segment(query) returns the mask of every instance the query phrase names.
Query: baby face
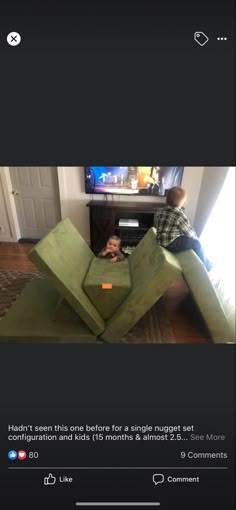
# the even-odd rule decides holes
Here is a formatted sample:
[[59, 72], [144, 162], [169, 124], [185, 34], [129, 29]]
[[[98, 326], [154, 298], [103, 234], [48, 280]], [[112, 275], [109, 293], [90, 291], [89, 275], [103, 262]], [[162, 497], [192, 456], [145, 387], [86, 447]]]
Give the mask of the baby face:
[[109, 239], [107, 243], [107, 248], [111, 253], [115, 253], [115, 252], [119, 251], [120, 243], [120, 241], [118, 240], [113, 239]]

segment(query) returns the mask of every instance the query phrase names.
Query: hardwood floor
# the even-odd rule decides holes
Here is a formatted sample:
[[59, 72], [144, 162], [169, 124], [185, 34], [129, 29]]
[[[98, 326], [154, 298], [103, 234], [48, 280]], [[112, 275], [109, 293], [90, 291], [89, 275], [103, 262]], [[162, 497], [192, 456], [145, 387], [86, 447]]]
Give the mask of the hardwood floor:
[[211, 339], [201, 316], [197, 308], [186, 284], [183, 278], [180, 278], [172, 284], [172, 285], [165, 294], [163, 298], [165, 304], [166, 312], [171, 323], [171, 325], [176, 342], [181, 343], [211, 343]]
[[[174, 336], [177, 343], [207, 343], [211, 342], [209, 335], [193, 300], [190, 294], [187, 286], [181, 277], [168, 289], [163, 298], [167, 315], [170, 321]], [[32, 249], [33, 244], [27, 243], [0, 243], [0, 270], [39, 271], [27, 256], [28, 252]]]
[[33, 244], [29, 243], [16, 243], [0, 242], [0, 270], [7, 270], [38, 271], [35, 265], [31, 262], [27, 256], [28, 252], [33, 248]]

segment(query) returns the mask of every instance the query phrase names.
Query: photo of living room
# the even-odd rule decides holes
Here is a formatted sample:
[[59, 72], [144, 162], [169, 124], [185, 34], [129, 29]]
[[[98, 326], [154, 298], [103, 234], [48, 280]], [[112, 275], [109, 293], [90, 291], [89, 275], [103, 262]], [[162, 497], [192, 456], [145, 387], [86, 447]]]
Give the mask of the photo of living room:
[[[202, 343], [234, 343], [235, 311], [235, 167], [148, 166], [144, 167], [91, 167], [0, 167], [0, 341], [78, 343]], [[177, 233], [179, 249], [172, 250], [172, 237], [165, 243], [159, 229], [166, 227], [166, 209], [177, 212], [189, 224], [181, 236]], [[179, 244], [188, 235], [195, 244]], [[172, 190], [181, 198], [174, 203]], [[196, 243], [203, 251], [196, 251]], [[209, 268], [204, 260], [210, 261]], [[204, 252], [206, 259], [200, 255]]]

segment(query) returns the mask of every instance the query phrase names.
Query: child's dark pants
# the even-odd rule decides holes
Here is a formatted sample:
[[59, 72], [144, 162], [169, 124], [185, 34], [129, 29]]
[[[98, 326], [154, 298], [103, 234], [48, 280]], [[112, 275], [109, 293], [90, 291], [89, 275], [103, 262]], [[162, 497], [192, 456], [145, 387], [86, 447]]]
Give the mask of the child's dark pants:
[[195, 252], [202, 261], [206, 267], [207, 271], [211, 270], [212, 266], [211, 262], [207, 259], [205, 255], [202, 247], [201, 244], [198, 239], [190, 238], [184, 235], [182, 235], [178, 237], [171, 243], [166, 247], [167, 250], [172, 252], [175, 253], [188, 250], [191, 249]]

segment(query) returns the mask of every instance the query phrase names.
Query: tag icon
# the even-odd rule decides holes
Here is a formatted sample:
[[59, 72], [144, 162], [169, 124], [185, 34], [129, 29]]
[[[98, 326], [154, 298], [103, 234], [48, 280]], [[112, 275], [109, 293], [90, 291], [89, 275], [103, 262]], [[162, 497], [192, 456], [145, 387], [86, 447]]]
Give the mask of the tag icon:
[[204, 46], [209, 40], [208, 36], [203, 32], [202, 31], [198, 31], [194, 33], [194, 39], [200, 46]]

